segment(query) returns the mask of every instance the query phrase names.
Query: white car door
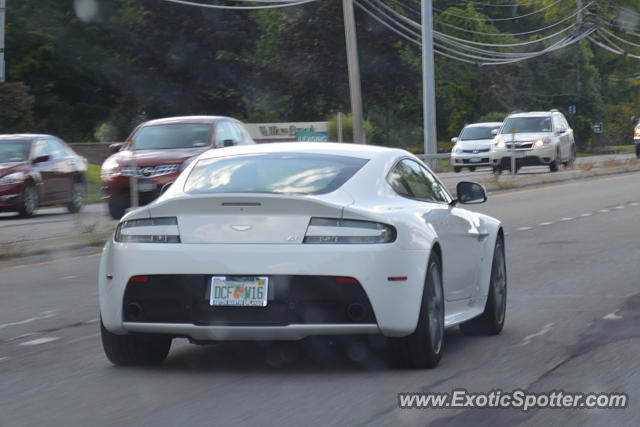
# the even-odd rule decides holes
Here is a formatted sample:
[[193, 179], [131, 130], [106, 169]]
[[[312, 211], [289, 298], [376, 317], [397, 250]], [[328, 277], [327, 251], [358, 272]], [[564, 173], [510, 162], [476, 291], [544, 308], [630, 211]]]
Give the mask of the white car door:
[[416, 207], [425, 221], [425, 225], [433, 227], [438, 236], [442, 252], [443, 281], [446, 300], [452, 301], [470, 298], [478, 280], [482, 256], [481, 237], [472, 213], [463, 209], [450, 205], [451, 198], [443, 187], [430, 171], [411, 159], [404, 159], [397, 164], [390, 173], [389, 182], [399, 194], [423, 203]]

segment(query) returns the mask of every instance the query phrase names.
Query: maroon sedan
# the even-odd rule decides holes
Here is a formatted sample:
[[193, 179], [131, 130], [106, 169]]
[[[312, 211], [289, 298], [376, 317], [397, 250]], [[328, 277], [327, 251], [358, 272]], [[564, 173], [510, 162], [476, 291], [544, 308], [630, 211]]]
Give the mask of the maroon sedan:
[[149, 203], [159, 195], [163, 186], [174, 181], [191, 160], [208, 149], [235, 145], [256, 144], [240, 121], [228, 117], [218, 116], [190, 116], [188, 117], [176, 117], [153, 120], [142, 124], [135, 129], [125, 144], [113, 144], [111, 148], [116, 153], [106, 159], [102, 166], [101, 174], [103, 194], [108, 201], [109, 213], [115, 219], [121, 218], [130, 205], [131, 191], [131, 178], [135, 163], [137, 171], [138, 198], [140, 204]]
[[87, 160], [83, 157], [79, 156], [59, 138], [50, 135], [20, 134], [18, 135], [0, 135], [0, 211], [18, 211], [22, 217], [32, 216], [39, 206], [59, 204], [64, 204], [71, 213], [81, 210], [86, 194], [86, 182]]

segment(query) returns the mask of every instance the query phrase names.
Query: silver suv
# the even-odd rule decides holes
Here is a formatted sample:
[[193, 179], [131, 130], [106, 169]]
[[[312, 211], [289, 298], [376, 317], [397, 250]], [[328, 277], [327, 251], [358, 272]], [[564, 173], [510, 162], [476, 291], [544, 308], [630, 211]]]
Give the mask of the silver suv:
[[576, 155], [576, 151], [573, 131], [569, 126], [563, 114], [556, 110], [545, 112], [514, 113], [508, 116], [493, 141], [491, 151], [492, 162], [494, 171], [509, 170], [512, 154], [515, 158], [516, 170], [523, 166], [548, 165], [552, 173], [558, 171], [560, 164], [568, 166], [574, 162]]

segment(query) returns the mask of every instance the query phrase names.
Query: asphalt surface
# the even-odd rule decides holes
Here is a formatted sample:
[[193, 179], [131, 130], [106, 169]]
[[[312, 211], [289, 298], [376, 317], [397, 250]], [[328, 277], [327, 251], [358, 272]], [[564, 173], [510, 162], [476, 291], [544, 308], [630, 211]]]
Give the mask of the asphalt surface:
[[[459, 425], [640, 426], [640, 289], [638, 275], [640, 252], [640, 172], [495, 194], [476, 210], [501, 218], [505, 226], [509, 282], [507, 319], [503, 334], [493, 337], [465, 337], [456, 329], [448, 330], [444, 357], [438, 369], [425, 371], [397, 370], [389, 361], [379, 339], [312, 340], [299, 343], [226, 343], [202, 348], [177, 339], [165, 364], [151, 368], [123, 368], [111, 366], [103, 355], [99, 338], [96, 278], [99, 258], [93, 249], [0, 262], [0, 426], [38, 426], [315, 425], [408, 425], [455, 426]], [[398, 392], [449, 391], [459, 388], [475, 391], [509, 390], [592, 392], [621, 391], [629, 394], [630, 402], [628, 409], [543, 409], [527, 411], [496, 409], [455, 410], [433, 409], [398, 409]]]

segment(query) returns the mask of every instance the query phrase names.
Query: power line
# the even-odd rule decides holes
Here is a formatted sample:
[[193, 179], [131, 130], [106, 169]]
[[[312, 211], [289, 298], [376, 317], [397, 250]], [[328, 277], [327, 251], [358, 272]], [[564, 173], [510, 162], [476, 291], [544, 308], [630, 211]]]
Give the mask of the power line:
[[513, 17], [503, 18], [493, 18], [489, 17], [488, 19], [482, 18], [475, 18], [457, 14], [450, 12], [444, 11], [440, 9], [433, 8], [442, 14], [456, 17], [467, 20], [480, 21], [486, 22], [487, 20], [494, 21], [502, 21], [515, 20], [534, 15], [550, 8], [564, 0], [556, 0], [555, 2], [548, 5], [535, 11], [526, 14]]
[[228, 6], [200, 3], [184, 0], [164, 0], [162, 1], [173, 3], [190, 6], [214, 9], [233, 10], [256, 10], [280, 8], [301, 5], [313, 2], [318, 0], [274, 0], [270, 2], [275, 4], [260, 6]]
[[529, 45], [541, 42], [557, 36], [571, 29], [576, 27], [576, 24], [573, 24], [557, 32], [547, 36], [538, 39], [525, 42], [515, 43], [493, 43], [477, 42], [460, 38], [444, 33], [436, 31], [435, 32], [444, 37], [464, 42], [468, 44], [483, 46], [504, 47], [512, 47]]
[[440, 21], [436, 20], [439, 25], [445, 26], [460, 31], [474, 34], [497, 37], [508, 37], [529, 35], [541, 32], [557, 26], [573, 18], [579, 13], [590, 7], [595, 2], [591, 2], [578, 11], [550, 25], [533, 30], [524, 32], [503, 34], [505, 33], [492, 33], [470, 30], [452, 25], [445, 22]]

